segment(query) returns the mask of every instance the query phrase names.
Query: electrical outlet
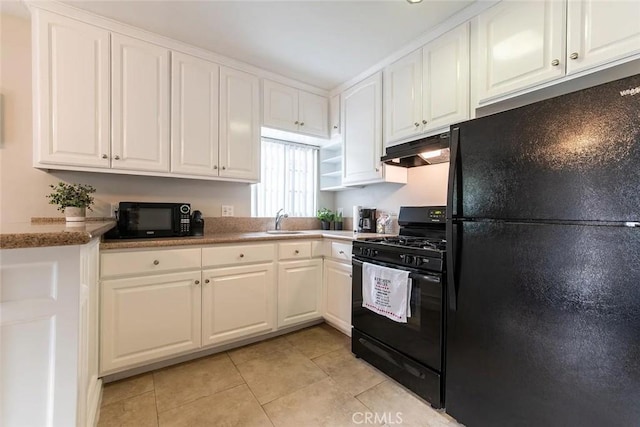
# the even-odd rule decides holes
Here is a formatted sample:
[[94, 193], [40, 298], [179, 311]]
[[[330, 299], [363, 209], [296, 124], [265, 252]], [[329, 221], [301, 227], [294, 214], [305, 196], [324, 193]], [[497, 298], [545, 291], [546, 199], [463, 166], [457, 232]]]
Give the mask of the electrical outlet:
[[117, 217], [116, 216], [116, 211], [118, 210], [119, 206], [119, 204], [117, 203], [111, 203], [110, 206], [110, 216], [113, 218]]
[[224, 217], [230, 217], [234, 216], [234, 208], [233, 206], [223, 205], [222, 207], [222, 211], [221, 216]]

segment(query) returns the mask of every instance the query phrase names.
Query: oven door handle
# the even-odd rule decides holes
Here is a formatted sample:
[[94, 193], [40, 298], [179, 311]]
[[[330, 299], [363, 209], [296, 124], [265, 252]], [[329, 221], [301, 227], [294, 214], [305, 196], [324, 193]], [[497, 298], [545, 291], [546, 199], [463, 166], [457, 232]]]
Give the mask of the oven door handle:
[[409, 271], [409, 279], [418, 279], [429, 282], [434, 283], [441, 283], [442, 281], [440, 275], [436, 274], [431, 275], [422, 273], [410, 268], [405, 268], [391, 264], [380, 262], [375, 262], [363, 261], [359, 259], [353, 258], [352, 261], [353, 266], [362, 267], [365, 262], [374, 265], [394, 269], [400, 271]]

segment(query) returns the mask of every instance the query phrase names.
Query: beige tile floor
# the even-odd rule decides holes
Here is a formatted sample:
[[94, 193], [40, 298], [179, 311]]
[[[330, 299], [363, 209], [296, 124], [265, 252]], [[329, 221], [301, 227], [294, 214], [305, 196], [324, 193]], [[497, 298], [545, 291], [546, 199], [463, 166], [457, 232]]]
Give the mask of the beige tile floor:
[[371, 425], [448, 427], [459, 426], [451, 418], [436, 411], [423, 401], [363, 361], [354, 357], [350, 351], [350, 339], [330, 326], [322, 324], [283, 336], [105, 385], [100, 413], [99, 426], [163, 426], [291, 426], [295, 427]]

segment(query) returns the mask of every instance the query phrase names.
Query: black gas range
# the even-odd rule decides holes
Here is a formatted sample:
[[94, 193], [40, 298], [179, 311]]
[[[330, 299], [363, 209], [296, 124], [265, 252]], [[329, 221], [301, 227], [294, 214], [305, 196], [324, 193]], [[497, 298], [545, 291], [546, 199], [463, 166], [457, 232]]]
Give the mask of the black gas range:
[[[352, 352], [392, 377], [431, 403], [436, 409], [444, 406], [444, 350], [445, 312], [444, 307], [446, 286], [445, 279], [446, 254], [445, 227], [445, 207], [441, 206], [425, 207], [401, 207], [399, 215], [400, 232], [399, 236], [353, 241], [352, 305]], [[363, 268], [366, 263], [408, 272], [411, 285], [410, 307], [411, 314], [406, 323], [399, 323], [363, 307]]]

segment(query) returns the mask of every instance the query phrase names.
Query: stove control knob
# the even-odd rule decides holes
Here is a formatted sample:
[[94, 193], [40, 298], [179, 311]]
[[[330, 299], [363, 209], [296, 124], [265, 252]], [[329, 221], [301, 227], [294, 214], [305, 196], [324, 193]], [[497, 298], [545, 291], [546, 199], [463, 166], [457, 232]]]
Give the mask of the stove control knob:
[[408, 255], [406, 257], [405, 255], [404, 262], [405, 264], [409, 264], [409, 265], [413, 264], [414, 260], [414, 256]]
[[371, 256], [375, 257], [376, 256], [378, 255], [378, 251], [374, 249], [375, 250], [372, 250]]
[[417, 266], [421, 266], [425, 264], [429, 264], [429, 259], [427, 258], [417, 258], [416, 263]]

